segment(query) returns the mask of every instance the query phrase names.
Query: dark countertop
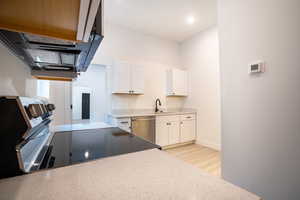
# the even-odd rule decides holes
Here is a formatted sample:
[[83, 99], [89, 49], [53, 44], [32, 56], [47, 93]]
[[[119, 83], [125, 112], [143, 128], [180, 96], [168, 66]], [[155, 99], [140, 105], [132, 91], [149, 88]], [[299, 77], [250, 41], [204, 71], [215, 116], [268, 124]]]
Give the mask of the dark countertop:
[[59, 132], [55, 133], [51, 143], [52, 149], [51, 153], [48, 154], [45, 160], [43, 168], [52, 168], [65, 166], [79, 163], [97, 159], [107, 157], [113, 156], [156, 148], [160, 149], [160, 146], [151, 143], [131, 134], [124, 131], [118, 128], [102, 128], [104, 129], [85, 130], [77, 131]]

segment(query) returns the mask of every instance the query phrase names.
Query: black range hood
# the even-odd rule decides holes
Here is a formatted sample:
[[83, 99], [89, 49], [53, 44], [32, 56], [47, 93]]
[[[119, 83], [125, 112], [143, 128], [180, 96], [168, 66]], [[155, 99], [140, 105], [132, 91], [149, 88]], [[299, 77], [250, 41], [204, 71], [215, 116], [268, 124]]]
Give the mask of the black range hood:
[[32, 75], [39, 78], [39, 76], [44, 77], [63, 77], [72, 79], [77, 77], [79, 72], [85, 72], [90, 64], [103, 38], [103, 26], [102, 22], [103, 6], [100, 6], [97, 12], [90, 36], [86, 42], [79, 41], [77, 42], [69, 41], [42, 36], [27, 33], [15, 32], [4, 30], [0, 30], [0, 39], [4, 45], [8, 47], [14, 54], [31, 67], [32, 71]]

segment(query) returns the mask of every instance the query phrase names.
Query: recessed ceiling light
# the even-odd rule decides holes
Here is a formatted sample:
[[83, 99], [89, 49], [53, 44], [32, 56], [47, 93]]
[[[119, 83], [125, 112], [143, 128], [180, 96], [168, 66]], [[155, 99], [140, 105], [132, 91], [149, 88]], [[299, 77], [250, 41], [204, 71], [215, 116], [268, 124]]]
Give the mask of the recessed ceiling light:
[[194, 24], [195, 20], [196, 19], [192, 16], [188, 16], [186, 19], [186, 23], [190, 25]]

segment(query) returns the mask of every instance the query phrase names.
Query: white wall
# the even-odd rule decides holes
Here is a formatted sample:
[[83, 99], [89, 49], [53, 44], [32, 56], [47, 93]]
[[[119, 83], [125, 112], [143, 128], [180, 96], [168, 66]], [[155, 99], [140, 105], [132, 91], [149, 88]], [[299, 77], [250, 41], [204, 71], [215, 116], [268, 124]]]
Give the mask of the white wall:
[[90, 65], [88, 69], [85, 73], [81, 73], [77, 80], [73, 81], [73, 112], [75, 112], [73, 115], [73, 119], [78, 119], [77, 115], [81, 119], [81, 96], [80, 94], [76, 96], [74, 89], [79, 91], [77, 93], [84, 90], [91, 92], [90, 107], [91, 114], [90, 117], [91, 121], [96, 122], [101, 122], [105, 121], [105, 117], [108, 111], [107, 95], [106, 78], [106, 67], [99, 65]]
[[6, 96], [4, 95], [13, 96], [36, 96], [36, 91], [37, 83], [36, 79], [33, 79], [30, 74], [30, 68], [14, 55], [4, 46], [0, 42], [0, 96]]
[[49, 99], [50, 95], [50, 81], [46, 80], [37, 80], [37, 96], [47, 98]]
[[[300, 159], [300, 94], [299, 90], [300, 82], [300, 0], [243, 0], [219, 0], [218, 6], [221, 60], [222, 120], [222, 176], [227, 180], [259, 195], [265, 200], [300, 200], [300, 195], [299, 185], [300, 181]], [[266, 73], [256, 76], [249, 76], [247, 66], [251, 62], [262, 59], [266, 62]]]
[[184, 106], [190, 108], [196, 108], [198, 112], [197, 120], [197, 143], [217, 149], [220, 149], [220, 84], [219, 61], [219, 44], [217, 27], [212, 27], [183, 42], [180, 47], [181, 59], [183, 67], [188, 70], [189, 75], [190, 89], [189, 95], [185, 101]]
[[172, 66], [180, 66], [179, 49], [179, 44], [173, 41], [170, 41], [152, 36], [148, 35], [125, 28], [118, 25], [114, 25], [106, 23], [104, 33], [105, 36], [92, 62], [95, 64], [112, 64], [112, 59], [121, 59], [146, 62], [152, 62]]
[[122, 27], [109, 24], [106, 24], [105, 29], [105, 37], [99, 49], [94, 58], [93, 63], [105, 65], [110, 68], [114, 60], [121, 60], [139, 64], [145, 67], [145, 78], [146, 82], [145, 87], [145, 95], [137, 95], [133, 96], [127, 95], [115, 95], [107, 94], [111, 96], [110, 107], [112, 109], [137, 109], [154, 108], [155, 99], [158, 98], [162, 99], [163, 106], [168, 108], [181, 107], [183, 103], [183, 98], [170, 98], [166, 97], [165, 85], [166, 79], [166, 70], [173, 67], [180, 68], [179, 44], [175, 42], [166, 40], [136, 32]]

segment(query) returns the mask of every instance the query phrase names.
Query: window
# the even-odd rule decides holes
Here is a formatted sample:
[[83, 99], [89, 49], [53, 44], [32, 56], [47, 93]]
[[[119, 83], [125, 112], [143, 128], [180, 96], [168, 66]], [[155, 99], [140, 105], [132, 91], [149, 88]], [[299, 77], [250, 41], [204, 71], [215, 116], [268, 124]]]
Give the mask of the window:
[[48, 80], [38, 80], [37, 83], [37, 96], [48, 98], [49, 98], [49, 86], [50, 84]]

